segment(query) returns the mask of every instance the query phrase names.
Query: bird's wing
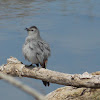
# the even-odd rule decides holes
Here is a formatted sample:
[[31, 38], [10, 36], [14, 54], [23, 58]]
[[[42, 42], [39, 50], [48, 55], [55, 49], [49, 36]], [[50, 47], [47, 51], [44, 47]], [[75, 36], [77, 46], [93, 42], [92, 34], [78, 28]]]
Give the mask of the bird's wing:
[[49, 57], [50, 55], [50, 51], [51, 53], [49, 45], [45, 42], [43, 41], [38, 41], [38, 45], [41, 50], [41, 51], [45, 54], [43, 55]]
[[38, 58], [41, 64], [43, 64], [45, 60], [47, 60], [50, 55], [50, 49], [48, 44], [43, 41], [38, 41], [37, 43], [39, 51], [38, 49], [38, 51], [42, 52], [37, 54], [37, 58]]
[[41, 64], [43, 64], [45, 60], [47, 60], [50, 55], [50, 49], [48, 44], [43, 41], [37, 40], [39, 41], [34, 41], [30, 42], [29, 48], [34, 51], [35, 51], [37, 59], [38, 59]]

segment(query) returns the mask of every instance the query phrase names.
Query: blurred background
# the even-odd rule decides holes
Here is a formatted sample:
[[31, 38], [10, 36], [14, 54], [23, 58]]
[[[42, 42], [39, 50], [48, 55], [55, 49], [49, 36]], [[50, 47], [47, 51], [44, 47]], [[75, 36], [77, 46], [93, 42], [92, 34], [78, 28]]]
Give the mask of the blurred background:
[[[86, 71], [91, 72], [99, 71], [100, 69], [100, 0], [0, 0], [0, 65], [4, 64], [6, 63], [6, 59], [10, 57], [11, 56], [15, 57], [21, 61], [25, 64], [30, 64], [29, 62], [25, 61], [24, 57], [22, 54], [22, 46], [24, 42], [27, 35], [27, 33], [24, 29], [33, 25], [37, 26], [38, 27], [40, 31], [41, 37], [49, 43], [51, 48], [51, 56], [49, 59], [47, 68], [51, 70], [67, 73], [73, 74], [78, 73], [82, 73]], [[5, 100], [33, 100], [33, 97], [30, 96], [9, 84], [1, 80], [0, 83], [0, 99]], [[50, 87], [45, 87], [40, 80], [37, 80], [29, 78], [16, 78], [19, 80], [35, 89], [44, 94], [47, 94], [52, 91], [60, 87], [62, 87], [62, 85], [51, 84]]]

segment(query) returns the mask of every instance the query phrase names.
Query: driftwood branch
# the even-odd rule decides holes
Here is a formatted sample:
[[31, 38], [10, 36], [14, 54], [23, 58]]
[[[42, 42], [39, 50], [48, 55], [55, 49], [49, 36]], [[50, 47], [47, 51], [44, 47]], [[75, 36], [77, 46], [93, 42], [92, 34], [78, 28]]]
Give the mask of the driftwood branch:
[[81, 87], [96, 88], [100, 88], [100, 75], [97, 75], [93, 74], [93, 75], [86, 72], [81, 75], [82, 74], [67, 74], [54, 71], [53, 71], [46, 69], [40, 68], [34, 67], [36, 68], [31, 67], [27, 67], [15, 58], [11, 57], [12, 58], [7, 59], [7, 64], [1, 66], [0, 68], [0, 72], [4, 73], [9, 74], [16, 77], [16, 76], [20, 77], [18, 76], [23, 77], [28, 77], [38, 79], [45, 81], [47, 81], [53, 83], [64, 85], [68, 86]]
[[30, 87], [26, 85], [21, 83], [21, 82], [17, 80], [12, 77], [2, 73], [0, 73], [0, 78], [1, 78], [6, 81], [17, 87], [30, 95], [31, 95], [37, 100], [45, 100], [45, 97], [34, 89], [33, 89]]

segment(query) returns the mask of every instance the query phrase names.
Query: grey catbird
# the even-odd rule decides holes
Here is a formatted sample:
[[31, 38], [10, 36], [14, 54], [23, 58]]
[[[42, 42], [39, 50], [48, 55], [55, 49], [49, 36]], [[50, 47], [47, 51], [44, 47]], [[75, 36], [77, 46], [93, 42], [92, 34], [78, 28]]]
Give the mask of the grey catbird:
[[[24, 44], [22, 50], [24, 56], [26, 60], [27, 60], [33, 64], [36, 64], [36, 66], [39, 66], [39, 64], [43, 67], [41, 68], [46, 68], [47, 60], [48, 62], [48, 56], [49, 58], [51, 51], [50, 53], [50, 48], [48, 44], [41, 38], [39, 30], [36, 26], [31, 26], [30, 28], [26, 28], [27, 32], [28, 32], [28, 36], [27, 36]], [[49, 86], [51, 84], [49, 82], [43, 81], [43, 83], [45, 86]]]

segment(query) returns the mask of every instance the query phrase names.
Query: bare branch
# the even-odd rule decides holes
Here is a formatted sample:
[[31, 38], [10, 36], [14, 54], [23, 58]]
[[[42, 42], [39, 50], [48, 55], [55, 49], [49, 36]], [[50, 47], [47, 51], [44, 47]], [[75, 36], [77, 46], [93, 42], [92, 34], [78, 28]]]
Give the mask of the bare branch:
[[24, 91], [30, 95], [33, 95], [31, 96], [35, 97], [36, 100], [45, 100], [43, 95], [39, 93], [34, 89], [33, 89], [28, 86], [23, 84], [19, 81], [10, 76], [7, 75], [0, 72], [0, 78], [1, 78], [15, 86]]
[[53, 83], [64, 85], [68, 86], [81, 87], [96, 88], [100, 88], [100, 75], [93, 75], [86, 72], [81, 75], [82, 74], [67, 74], [54, 71], [49, 70], [47, 69], [41, 68], [25, 67], [25, 65], [21, 64], [22, 63], [15, 58], [11, 57], [12, 58], [7, 59], [7, 64], [0, 67], [0, 71], [4, 73], [9, 74], [13, 76], [17, 76], [28, 77], [38, 79], [45, 81], [47, 81]]

